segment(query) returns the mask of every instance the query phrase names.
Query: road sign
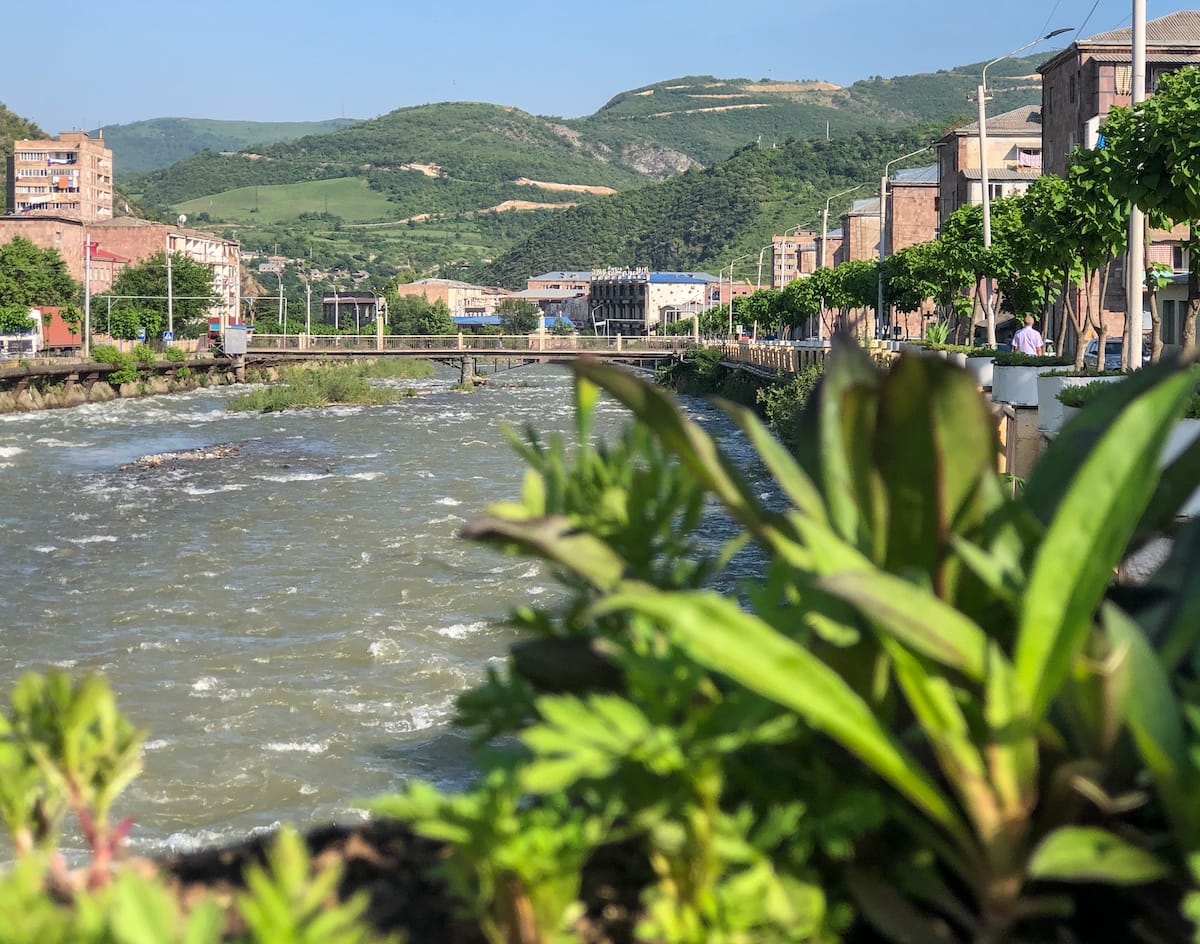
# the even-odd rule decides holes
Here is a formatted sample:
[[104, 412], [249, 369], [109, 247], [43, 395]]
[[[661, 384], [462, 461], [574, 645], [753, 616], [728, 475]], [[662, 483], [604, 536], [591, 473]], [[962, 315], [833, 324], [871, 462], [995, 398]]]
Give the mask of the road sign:
[[139, 341], [146, 341], [146, 329], [143, 327], [138, 327], [136, 339]]
[[162, 337], [163, 342], [173, 342], [174, 338], [173, 332], [168, 330], [163, 332]]

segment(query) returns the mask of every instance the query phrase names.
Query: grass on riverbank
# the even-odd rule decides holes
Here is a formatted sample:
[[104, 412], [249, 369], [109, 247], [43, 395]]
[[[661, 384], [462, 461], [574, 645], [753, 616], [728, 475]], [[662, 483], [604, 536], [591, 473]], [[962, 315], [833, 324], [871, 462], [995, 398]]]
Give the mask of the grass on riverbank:
[[411, 388], [404, 390], [372, 384], [371, 379], [417, 379], [429, 376], [432, 372], [431, 366], [424, 362], [377, 361], [346, 364], [282, 368], [280, 383], [233, 398], [225, 409], [234, 412], [274, 412], [284, 410], [323, 407], [337, 404], [376, 405], [390, 403], [415, 394]]

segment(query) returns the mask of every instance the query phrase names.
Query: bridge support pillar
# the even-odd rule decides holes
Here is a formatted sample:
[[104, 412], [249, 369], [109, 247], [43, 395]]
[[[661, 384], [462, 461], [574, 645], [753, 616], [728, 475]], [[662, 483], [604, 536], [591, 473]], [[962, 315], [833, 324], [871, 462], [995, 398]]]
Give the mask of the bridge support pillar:
[[473, 383], [476, 375], [475, 366], [476, 368], [476, 359], [473, 357], [463, 357], [461, 360], [461, 367], [460, 382], [465, 385], [469, 383]]
[[623, 352], [623, 339], [621, 335], [617, 333], [616, 338], [616, 352]]

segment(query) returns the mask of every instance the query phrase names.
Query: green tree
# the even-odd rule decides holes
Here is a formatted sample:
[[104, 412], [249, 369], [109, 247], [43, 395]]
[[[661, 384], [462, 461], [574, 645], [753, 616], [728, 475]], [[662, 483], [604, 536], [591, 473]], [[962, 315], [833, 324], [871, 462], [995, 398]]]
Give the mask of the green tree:
[[501, 301], [496, 310], [501, 320], [502, 334], [527, 334], [537, 329], [539, 321], [540, 310], [537, 305], [529, 301], [510, 297]]
[[0, 248], [0, 306], [14, 305], [28, 307], [67, 305], [75, 296], [79, 287], [70, 276], [65, 262], [57, 250], [52, 248], [42, 249], [24, 237], [17, 236]]
[[1200, 71], [1187, 67], [1162, 78], [1153, 96], [1131, 109], [1112, 108], [1101, 130], [1105, 138], [1104, 180], [1112, 192], [1132, 201], [1160, 224], [1168, 221], [1189, 226], [1185, 243], [1189, 256], [1188, 303], [1182, 338], [1184, 350], [1190, 352], [1196, 345], [1196, 319], [1200, 309], [1200, 234], [1196, 233], [1200, 215], [1200, 150], [1195, 146], [1200, 137]]
[[429, 305], [427, 310], [418, 319], [418, 333], [425, 335], [445, 335], [456, 334], [457, 328], [446, 303], [440, 299]]
[[0, 334], [22, 333], [28, 331], [36, 326], [28, 305], [0, 305]]
[[[126, 268], [116, 279], [109, 295], [114, 298], [112, 316], [107, 318], [103, 312], [97, 324], [101, 331], [108, 320], [124, 326], [131, 316], [118, 313], [128, 308], [144, 319], [150, 317], [150, 312], [159, 313], [159, 326], [165, 328], [167, 321], [167, 277], [164, 252], [159, 252], [140, 263]], [[197, 262], [179, 253], [173, 253], [171, 283], [173, 298], [173, 331], [178, 338], [198, 337], [206, 332], [208, 314], [215, 301], [212, 266]], [[106, 306], [93, 303], [94, 312]], [[111, 331], [114, 337], [123, 337]]]

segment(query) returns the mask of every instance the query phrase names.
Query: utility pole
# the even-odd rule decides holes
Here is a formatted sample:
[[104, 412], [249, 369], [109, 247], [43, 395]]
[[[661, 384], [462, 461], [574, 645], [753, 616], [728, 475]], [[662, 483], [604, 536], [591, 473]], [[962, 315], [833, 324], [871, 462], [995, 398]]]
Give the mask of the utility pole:
[[[1145, 272], [1144, 213], [1135, 204], [1131, 207], [1128, 236], [1128, 254], [1126, 268], [1126, 292], [1128, 369], [1141, 368], [1143, 353], [1143, 281]], [[1146, 0], [1133, 0], [1131, 44], [1131, 101], [1134, 109], [1145, 100], [1146, 43]], [[1102, 364], [1102, 353], [1098, 359], [1098, 366]]]
[[84, 235], [85, 269], [84, 287], [85, 291], [84, 302], [84, 313], [82, 343], [82, 354], [85, 359], [90, 357], [91, 345], [91, 292], [90, 288], [91, 272], [91, 247], [88, 233], [85, 228]]

